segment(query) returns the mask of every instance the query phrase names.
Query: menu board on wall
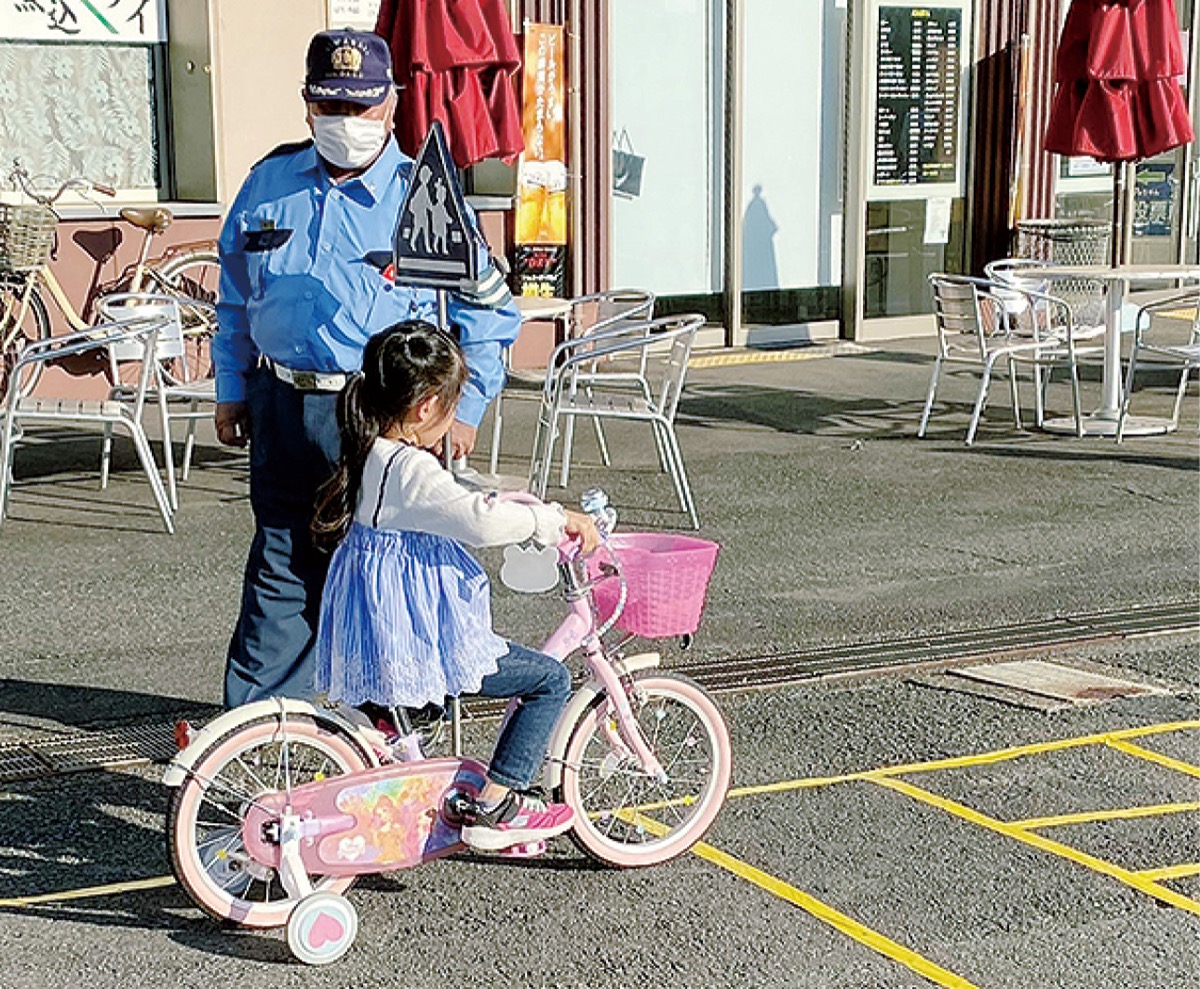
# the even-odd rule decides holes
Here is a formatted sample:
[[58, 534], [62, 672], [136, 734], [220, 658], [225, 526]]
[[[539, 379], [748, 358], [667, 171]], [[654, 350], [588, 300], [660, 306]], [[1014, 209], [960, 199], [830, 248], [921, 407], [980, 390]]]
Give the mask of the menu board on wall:
[[873, 83], [875, 123], [871, 184], [876, 198], [944, 194], [952, 186], [957, 193], [961, 180], [961, 119], [963, 47], [966, 26], [963, 3], [937, 5], [881, 4], [877, 9]]

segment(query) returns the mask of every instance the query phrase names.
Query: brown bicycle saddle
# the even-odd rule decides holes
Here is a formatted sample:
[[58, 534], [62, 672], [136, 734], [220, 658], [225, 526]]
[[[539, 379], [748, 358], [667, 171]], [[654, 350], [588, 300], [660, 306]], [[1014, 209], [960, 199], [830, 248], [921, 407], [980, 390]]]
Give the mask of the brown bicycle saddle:
[[135, 226], [153, 231], [155, 233], [162, 233], [171, 225], [173, 218], [171, 211], [163, 207], [134, 208], [128, 207], [120, 209], [120, 216]]

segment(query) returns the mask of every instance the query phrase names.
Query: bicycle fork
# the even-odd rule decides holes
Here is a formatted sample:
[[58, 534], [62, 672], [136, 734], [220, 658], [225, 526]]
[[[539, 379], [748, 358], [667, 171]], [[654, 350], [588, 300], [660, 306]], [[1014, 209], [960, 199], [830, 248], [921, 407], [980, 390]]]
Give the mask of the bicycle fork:
[[594, 641], [585, 647], [585, 662], [589, 672], [601, 683], [606, 699], [604, 709], [599, 713], [602, 718], [602, 731], [615, 751], [634, 757], [645, 773], [661, 783], [668, 782], [668, 775], [647, 743], [632, 707], [629, 694], [617, 671], [606, 661], [598, 644]]

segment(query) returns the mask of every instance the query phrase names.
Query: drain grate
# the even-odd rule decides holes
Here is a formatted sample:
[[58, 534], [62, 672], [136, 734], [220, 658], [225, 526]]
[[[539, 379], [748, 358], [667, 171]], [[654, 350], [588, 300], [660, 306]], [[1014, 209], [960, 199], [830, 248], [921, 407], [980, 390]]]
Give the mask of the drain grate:
[[59, 735], [49, 738], [0, 745], [0, 782], [12, 782], [81, 771], [168, 761], [175, 751], [174, 732], [175, 721], [170, 721]]
[[[757, 654], [690, 663], [686, 655], [672, 660], [669, 667], [692, 677], [712, 691], [777, 687], [824, 678], [961, 662], [1101, 641], [1184, 632], [1200, 628], [1200, 602], [1193, 600], [1119, 610], [1061, 616], [1011, 625], [766, 654]], [[0, 782], [12, 782], [63, 773], [168, 760], [174, 752], [174, 720], [56, 736], [47, 740], [0, 744]], [[504, 701], [470, 702], [469, 715], [478, 719], [501, 715]]]

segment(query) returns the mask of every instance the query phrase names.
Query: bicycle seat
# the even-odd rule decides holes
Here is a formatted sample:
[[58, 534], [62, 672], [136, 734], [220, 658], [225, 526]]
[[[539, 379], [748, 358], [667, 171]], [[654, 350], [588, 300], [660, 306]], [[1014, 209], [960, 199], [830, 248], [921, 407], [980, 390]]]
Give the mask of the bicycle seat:
[[140, 228], [150, 230], [155, 233], [162, 233], [171, 225], [173, 218], [171, 211], [163, 207], [133, 208], [121, 208], [119, 215], [128, 222]]

